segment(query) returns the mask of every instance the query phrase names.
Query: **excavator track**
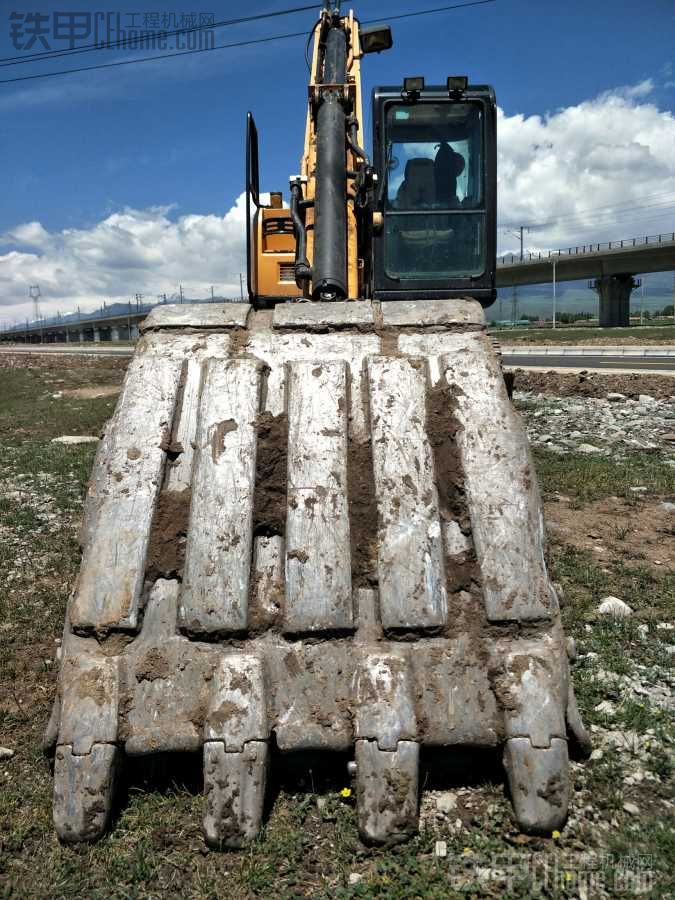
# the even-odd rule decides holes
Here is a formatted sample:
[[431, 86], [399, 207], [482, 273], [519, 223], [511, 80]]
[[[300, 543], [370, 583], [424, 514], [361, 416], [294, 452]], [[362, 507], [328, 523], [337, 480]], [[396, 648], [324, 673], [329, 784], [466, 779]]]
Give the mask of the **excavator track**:
[[569, 797], [568, 732], [584, 747], [588, 740], [576, 710], [557, 599], [546, 570], [541, 502], [526, 436], [506, 393], [500, 365], [485, 330], [483, 310], [473, 299], [416, 302], [289, 303], [259, 312], [244, 304], [162, 306], [151, 312], [94, 464], [82, 528], [83, 564], [67, 612], [58, 694], [45, 742], [54, 760], [54, 822], [62, 841], [96, 840], [109, 827], [124, 757], [202, 750], [205, 795], [204, 834], [211, 847], [237, 847], [260, 831], [270, 751], [353, 751], [359, 830], [365, 842], [386, 843], [404, 839], [417, 827], [419, 758], [421, 747], [501, 747], [517, 822], [527, 832], [545, 833], [564, 824]]

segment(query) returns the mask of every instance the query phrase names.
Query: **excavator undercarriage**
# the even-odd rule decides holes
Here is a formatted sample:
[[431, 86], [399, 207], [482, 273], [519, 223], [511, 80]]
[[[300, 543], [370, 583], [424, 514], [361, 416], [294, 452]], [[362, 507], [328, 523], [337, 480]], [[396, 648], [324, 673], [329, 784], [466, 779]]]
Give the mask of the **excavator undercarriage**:
[[67, 611], [58, 693], [45, 743], [54, 763], [54, 821], [62, 841], [96, 840], [111, 823], [127, 758], [202, 751], [205, 799], [204, 834], [211, 847], [236, 847], [259, 834], [268, 771], [276, 756], [294, 751], [341, 751], [351, 758], [361, 836], [372, 844], [401, 841], [416, 828], [422, 749], [501, 748], [517, 821], [526, 832], [546, 833], [564, 824], [569, 798], [568, 737], [587, 750], [589, 741], [577, 713], [556, 595], [546, 572], [541, 502], [526, 436], [507, 395], [500, 363], [485, 328], [484, 307], [494, 300], [496, 196], [495, 102], [492, 90], [451, 76], [444, 87], [425, 88], [423, 78], [405, 79], [404, 87], [374, 89], [373, 163], [357, 142], [361, 115], [359, 61], [363, 53], [392, 45], [388, 28], [360, 32], [357, 20], [326, 2], [316, 30], [302, 173], [291, 179], [289, 208], [276, 193], [265, 206], [259, 189], [257, 130], [249, 115], [246, 166], [250, 303], [159, 305], [147, 318], [114, 415], [104, 433], [92, 473], [82, 528], [83, 563]]
[[415, 304], [358, 302], [289, 304], [258, 313], [245, 304], [161, 307], [151, 314], [96, 460], [83, 521], [84, 562], [70, 607], [57, 700], [47, 742], [55, 757], [55, 823], [62, 840], [92, 840], [107, 827], [122, 757], [204, 749], [205, 835], [211, 845], [237, 846], [260, 829], [270, 750], [354, 750], [360, 834], [369, 842], [387, 842], [407, 836], [416, 825], [420, 747], [502, 747], [517, 820], [525, 830], [544, 833], [563, 824], [569, 797], [567, 731], [587, 743], [574, 702], [556, 596], [546, 573], [541, 505], [526, 436], [509, 401], [479, 303], [448, 300]]

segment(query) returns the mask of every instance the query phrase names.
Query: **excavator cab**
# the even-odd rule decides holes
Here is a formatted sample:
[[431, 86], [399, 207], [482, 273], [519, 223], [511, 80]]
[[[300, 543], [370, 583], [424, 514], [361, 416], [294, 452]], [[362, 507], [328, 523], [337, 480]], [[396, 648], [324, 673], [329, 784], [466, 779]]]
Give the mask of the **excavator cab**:
[[466, 78], [450, 77], [445, 86], [425, 87], [424, 78], [406, 78], [402, 87], [378, 87], [373, 92], [373, 154], [380, 181], [377, 224], [373, 240], [373, 298], [385, 300], [472, 297], [486, 307], [495, 299], [496, 226], [496, 107], [494, 91], [488, 86], [468, 86]]
[[[360, 171], [345, 183], [345, 194], [357, 239], [352, 241], [358, 276], [349, 280], [348, 299], [396, 300], [471, 297], [487, 307], [495, 300], [496, 236], [496, 100], [491, 86], [469, 85], [466, 76], [450, 76], [444, 86], [426, 87], [423, 77], [406, 78], [401, 85], [373, 89], [373, 162], [357, 158]], [[293, 209], [282, 208], [280, 194], [272, 194], [268, 206], [262, 200], [259, 189], [258, 134], [252, 114], [248, 112], [246, 166], [248, 284], [250, 301], [261, 307], [312, 294], [308, 280], [296, 279], [295, 269], [302, 255], [310, 269], [315, 198], [302, 196], [296, 214], [301, 221], [294, 229]], [[311, 182], [316, 149], [306, 147], [303, 185]], [[354, 161], [347, 158], [342, 168], [348, 170]], [[347, 157], [353, 151], [345, 144]]]

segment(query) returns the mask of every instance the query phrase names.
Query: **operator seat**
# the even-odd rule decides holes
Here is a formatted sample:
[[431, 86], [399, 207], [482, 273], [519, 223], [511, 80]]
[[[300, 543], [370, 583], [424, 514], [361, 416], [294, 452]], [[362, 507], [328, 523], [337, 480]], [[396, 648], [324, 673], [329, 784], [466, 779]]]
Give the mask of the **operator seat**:
[[427, 158], [412, 158], [406, 162], [404, 179], [397, 193], [397, 206], [401, 209], [423, 209], [432, 207], [436, 198], [434, 167], [434, 161]]

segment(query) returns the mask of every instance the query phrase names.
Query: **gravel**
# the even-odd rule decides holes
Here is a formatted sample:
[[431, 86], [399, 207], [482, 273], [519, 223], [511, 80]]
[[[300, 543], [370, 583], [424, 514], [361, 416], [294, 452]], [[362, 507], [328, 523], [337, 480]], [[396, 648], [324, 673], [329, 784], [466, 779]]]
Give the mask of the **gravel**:
[[621, 394], [611, 392], [605, 397], [568, 396], [560, 397], [539, 393], [515, 391], [514, 398], [523, 414], [530, 441], [536, 447], [542, 447], [560, 454], [574, 452], [590, 455], [605, 455], [619, 458], [635, 451], [657, 452], [675, 460], [671, 438], [675, 425], [675, 398], [658, 399], [641, 394], [638, 399], [628, 398]]

